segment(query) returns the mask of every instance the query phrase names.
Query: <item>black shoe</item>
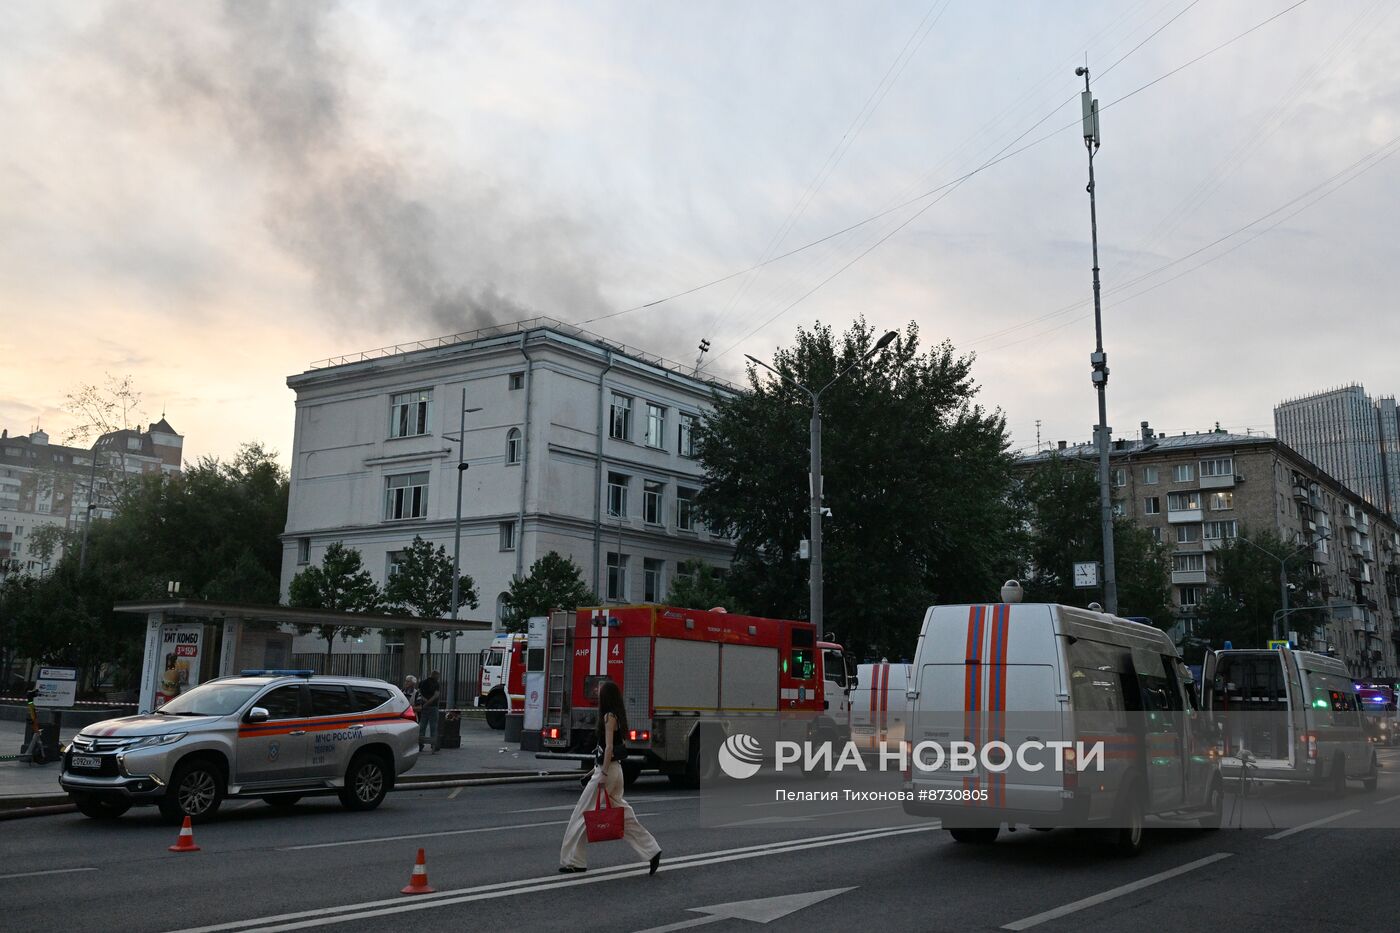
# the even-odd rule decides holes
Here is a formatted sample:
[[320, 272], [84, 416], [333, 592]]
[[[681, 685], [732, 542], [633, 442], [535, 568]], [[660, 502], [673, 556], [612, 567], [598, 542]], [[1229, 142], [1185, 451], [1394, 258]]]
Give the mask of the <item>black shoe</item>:
[[655, 875], [658, 869], [660, 863], [661, 853], [657, 852], [650, 860], [650, 868], [649, 875]]
[[587, 871], [586, 867], [574, 866], [560, 866], [558, 870], [561, 873], [581, 873]]

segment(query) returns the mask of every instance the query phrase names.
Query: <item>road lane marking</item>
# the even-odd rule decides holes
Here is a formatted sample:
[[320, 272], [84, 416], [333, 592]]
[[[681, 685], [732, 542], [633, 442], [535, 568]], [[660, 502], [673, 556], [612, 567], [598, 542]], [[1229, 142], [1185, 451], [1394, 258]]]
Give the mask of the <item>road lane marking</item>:
[[644, 930], [638, 933], [671, 933], [729, 919], [749, 921], [755, 923], [766, 924], [855, 889], [853, 886], [814, 892], [782, 895], [687, 909], [688, 912], [706, 914], [700, 918], [680, 921]]
[[[373, 837], [291, 846], [277, 847], [277, 851], [297, 851], [379, 843], [383, 842], [444, 837], [505, 831], [531, 828], [567, 825], [567, 819], [498, 826], [478, 827], [464, 829], [402, 834], [389, 836]], [[638, 812], [634, 815], [639, 817], [656, 815], [649, 812]]]
[[1373, 805], [1378, 806], [1394, 802], [1400, 799], [1400, 795], [1390, 797], [1380, 800], [1374, 802]]
[[448, 798], [450, 800], [454, 800], [461, 794], [464, 789], [463, 787], [457, 787], [449, 793]]
[[1138, 880], [1005, 925], [1000, 929], [1012, 931], [1025, 930], [1046, 922], [1098, 905], [1231, 857], [1233, 853], [1221, 853], [1214, 854]]
[[88, 872], [99, 871], [94, 867], [80, 867], [76, 868], [41, 870], [0, 875], [0, 880], [60, 874], [67, 873]]
[[[184, 929], [174, 933], [220, 933], [224, 931], [256, 929], [264, 933], [323, 925], [475, 900], [482, 900], [601, 882], [616, 878], [645, 876], [650, 868], [644, 863], [592, 869], [585, 874], [543, 876], [420, 895], [409, 902], [398, 897]], [[668, 871], [863, 841], [938, 830], [942, 824], [937, 820], [915, 826], [863, 830], [811, 837], [674, 857], [663, 861], [659, 871]]]
[[1350, 809], [1345, 811], [1282, 831], [1265, 837], [1266, 840], [1279, 840], [1300, 832], [1333, 822], [1358, 813], [1359, 809]]
[[[553, 806], [539, 807], [504, 811], [508, 814], [519, 814], [560, 811], [571, 811], [577, 804], [566, 804]], [[660, 796], [643, 798], [645, 805], [651, 805], [673, 801], [700, 799], [700, 795], [686, 795], [682, 796]]]

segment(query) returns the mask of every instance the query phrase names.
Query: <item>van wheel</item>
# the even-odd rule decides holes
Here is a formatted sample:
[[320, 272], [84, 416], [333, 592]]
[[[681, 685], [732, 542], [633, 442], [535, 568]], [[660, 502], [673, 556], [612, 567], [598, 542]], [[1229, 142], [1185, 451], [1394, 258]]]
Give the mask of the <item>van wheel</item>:
[[1345, 757], [1340, 754], [1334, 758], [1332, 771], [1327, 785], [1329, 796], [1340, 798], [1345, 796], [1347, 791]]
[[225, 795], [224, 777], [220, 768], [208, 759], [197, 759], [180, 764], [175, 771], [164, 797], [159, 800], [158, 807], [166, 823], [179, 824], [187, 815], [195, 823], [213, 816], [219, 808]]
[[362, 752], [354, 756], [346, 773], [345, 786], [338, 792], [339, 799], [345, 808], [354, 811], [368, 811], [378, 807], [388, 792], [391, 781], [383, 758], [375, 754]]
[[1123, 799], [1115, 816], [1114, 847], [1119, 854], [1125, 857], [1134, 857], [1141, 853], [1144, 843], [1145, 806], [1137, 784], [1133, 783], [1125, 786]]
[[1219, 830], [1223, 821], [1223, 789], [1221, 781], [1217, 779], [1212, 781], [1206, 800], [1206, 804], [1208, 812], [1206, 816], [1201, 817], [1198, 824], [1202, 830]]
[[1374, 754], [1371, 759], [1370, 767], [1369, 771], [1362, 781], [1363, 788], [1365, 792], [1374, 792], [1378, 784], [1378, 763]]
[[962, 844], [987, 845], [994, 843], [999, 835], [999, 827], [991, 827], [987, 828], [959, 828], [949, 829], [950, 834], [955, 842]]
[[504, 693], [497, 691], [488, 696], [484, 704], [486, 710], [485, 719], [488, 726], [495, 730], [503, 730], [505, 726], [506, 712], [506, 702]]

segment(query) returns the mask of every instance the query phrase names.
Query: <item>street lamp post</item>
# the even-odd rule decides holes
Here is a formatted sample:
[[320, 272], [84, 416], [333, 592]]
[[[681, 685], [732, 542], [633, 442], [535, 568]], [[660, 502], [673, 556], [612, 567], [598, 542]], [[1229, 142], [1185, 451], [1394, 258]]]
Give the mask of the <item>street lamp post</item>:
[[1323, 610], [1329, 611], [1337, 609], [1346, 609], [1365, 608], [1358, 604], [1349, 603], [1345, 604], [1331, 604], [1320, 606], [1308, 606], [1277, 610], [1273, 615], [1271, 627], [1277, 633], [1279, 629], [1279, 623], [1289, 615], [1300, 612]]
[[1314, 541], [1300, 547], [1281, 558], [1272, 552], [1242, 536], [1237, 535], [1236, 539], [1254, 548], [1279, 563], [1281, 608], [1280, 613], [1276, 614], [1271, 626], [1273, 638], [1277, 639], [1281, 637], [1278, 627], [1278, 621], [1289, 613], [1289, 594], [1287, 578], [1287, 563], [1291, 560], [1312, 549], [1317, 542], [1330, 539], [1330, 531], [1318, 536]]
[[881, 351], [898, 336], [895, 331], [888, 331], [879, 339], [871, 350], [842, 370], [820, 389], [814, 392], [806, 386], [753, 356], [744, 354], [749, 361], [768, 370], [781, 380], [799, 389], [807, 395], [812, 405], [809, 448], [809, 513], [810, 527], [809, 550], [809, 618], [816, 626], [819, 636], [823, 632], [822, 508], [822, 459], [821, 442], [822, 420], [820, 402], [822, 394], [859, 363], [868, 360]]
[[[460, 549], [463, 481], [468, 465], [464, 458], [465, 418], [467, 414], [482, 411], [480, 407], [466, 408], [466, 387], [462, 388], [459, 418], [456, 499], [454, 529], [453, 565], [451, 587], [451, 618], [456, 624], [458, 615], [460, 592]], [[455, 708], [457, 679], [459, 668], [458, 647], [460, 631], [454, 629], [452, 637], [452, 672], [447, 691], [447, 708]]]
[[1097, 392], [1098, 420], [1095, 430], [1099, 463], [1100, 511], [1103, 558], [1103, 589], [1105, 608], [1109, 614], [1117, 615], [1118, 601], [1113, 532], [1113, 520], [1109, 470], [1109, 455], [1111, 428], [1107, 424], [1106, 393], [1109, 371], [1103, 346], [1100, 276], [1097, 239], [1096, 192], [1094, 173], [1094, 157], [1100, 145], [1097, 101], [1092, 98], [1088, 67], [1078, 67], [1075, 74], [1084, 78], [1085, 89], [1082, 95], [1083, 135], [1089, 161], [1089, 182], [1087, 188], [1091, 209], [1092, 277], [1096, 346], [1091, 356], [1091, 380]]

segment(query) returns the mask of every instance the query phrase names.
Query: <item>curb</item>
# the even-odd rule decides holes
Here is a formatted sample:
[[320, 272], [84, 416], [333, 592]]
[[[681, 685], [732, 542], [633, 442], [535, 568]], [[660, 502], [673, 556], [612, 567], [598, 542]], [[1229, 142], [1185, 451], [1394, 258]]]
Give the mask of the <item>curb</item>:
[[[503, 784], [545, 782], [579, 778], [579, 772], [512, 771], [508, 772], [466, 772], [435, 775], [407, 776], [395, 782], [394, 791], [427, 790]], [[66, 793], [0, 799], [0, 821], [78, 812]]]

